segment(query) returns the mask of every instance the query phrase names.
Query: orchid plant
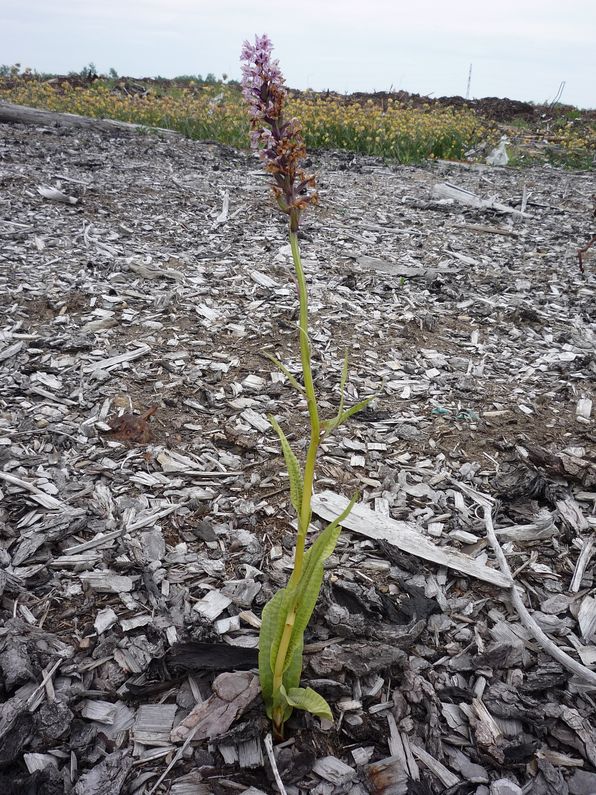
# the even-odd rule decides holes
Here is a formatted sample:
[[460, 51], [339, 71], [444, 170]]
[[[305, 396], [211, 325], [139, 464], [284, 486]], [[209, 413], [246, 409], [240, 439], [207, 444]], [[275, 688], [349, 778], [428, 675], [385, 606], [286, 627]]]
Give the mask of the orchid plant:
[[303, 469], [275, 417], [271, 416], [270, 421], [279, 438], [289, 477], [291, 503], [297, 515], [297, 532], [293, 569], [286, 587], [276, 592], [263, 611], [259, 642], [259, 673], [263, 699], [277, 739], [282, 738], [284, 725], [295, 707], [332, 720], [331, 710], [324, 698], [312, 689], [300, 687], [304, 634], [318, 598], [323, 579], [324, 561], [333, 553], [343, 522], [355, 504], [355, 495], [345, 510], [322, 531], [307, 550], [306, 543], [311, 517], [311, 503], [317, 454], [323, 438], [370, 402], [370, 397], [348, 408], [344, 408], [344, 394], [348, 370], [346, 356], [341, 377], [339, 410], [334, 417], [323, 421], [320, 417], [312, 374], [307, 287], [299, 250], [298, 233], [301, 214], [317, 201], [314, 176], [305, 173], [301, 165], [306, 153], [299, 123], [296, 119], [284, 120], [283, 113], [286, 92], [278, 61], [271, 58], [272, 44], [267, 36], [255, 36], [255, 44], [245, 42], [242, 50], [243, 94], [249, 105], [251, 124], [251, 145], [259, 151], [265, 169], [272, 177], [272, 190], [278, 206], [289, 218], [289, 237], [295, 273], [299, 303], [299, 341], [302, 375], [302, 383], [274, 356], [269, 357], [306, 400], [310, 423], [310, 436]]

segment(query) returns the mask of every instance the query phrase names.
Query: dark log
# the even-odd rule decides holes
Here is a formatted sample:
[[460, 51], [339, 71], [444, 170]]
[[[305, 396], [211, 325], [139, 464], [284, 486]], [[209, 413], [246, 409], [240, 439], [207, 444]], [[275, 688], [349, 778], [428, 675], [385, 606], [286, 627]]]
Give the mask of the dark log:
[[17, 123], [48, 127], [48, 126], [71, 127], [111, 132], [136, 132], [150, 130], [175, 136], [181, 135], [175, 131], [138, 124], [114, 120], [93, 118], [69, 113], [61, 113], [0, 101], [0, 123]]

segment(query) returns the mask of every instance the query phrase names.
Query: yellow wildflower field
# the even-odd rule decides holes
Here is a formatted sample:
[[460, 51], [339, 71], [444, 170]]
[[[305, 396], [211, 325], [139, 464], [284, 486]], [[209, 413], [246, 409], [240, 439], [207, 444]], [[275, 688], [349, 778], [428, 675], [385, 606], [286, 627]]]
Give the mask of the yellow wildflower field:
[[[340, 149], [388, 158], [403, 163], [416, 163], [431, 159], [465, 160], [468, 151], [482, 144], [481, 153], [498, 141], [504, 130], [468, 108], [453, 108], [430, 103], [416, 107], [410, 107], [392, 99], [355, 101], [348, 97], [297, 92], [290, 94], [286, 111], [300, 120], [308, 149]], [[140, 83], [141, 91], [129, 92], [125, 81], [98, 80], [82, 85], [59, 79], [47, 81], [22, 76], [11, 80], [0, 80], [0, 99], [19, 104], [94, 117], [114, 119], [177, 130], [191, 138], [217, 141], [242, 148], [249, 146], [247, 110], [237, 85], [219, 84], [202, 85], [189, 81], [185, 84], [152, 82]], [[547, 153], [558, 153], [562, 164], [587, 164], [596, 147], [596, 135], [593, 125], [578, 124], [572, 120], [550, 131], [541, 148], [541, 159], [548, 160]], [[515, 157], [515, 162], [524, 163], [523, 155]]]

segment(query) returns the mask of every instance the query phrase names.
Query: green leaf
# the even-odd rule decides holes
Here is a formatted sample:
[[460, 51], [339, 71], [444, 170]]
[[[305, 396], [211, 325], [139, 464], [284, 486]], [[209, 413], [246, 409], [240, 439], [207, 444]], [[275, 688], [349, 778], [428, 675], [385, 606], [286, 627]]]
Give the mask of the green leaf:
[[306, 392], [304, 388], [290, 372], [287, 367], [272, 354], [266, 351], [262, 351], [262, 354], [270, 360], [286, 377], [293, 387], [302, 393]]
[[292, 688], [299, 686], [302, 670], [302, 663], [304, 639], [302, 636], [290, 658], [290, 661], [283, 675], [283, 684], [288, 691]]
[[277, 592], [263, 610], [261, 630], [259, 640], [259, 671], [262, 693], [268, 717], [273, 717], [274, 711], [282, 713], [282, 723], [290, 717], [293, 708], [287, 702], [283, 688], [283, 683], [289, 687], [294, 687], [299, 685], [302, 669], [303, 636], [290, 657], [289, 650], [286, 656], [284, 672], [282, 678], [282, 693], [278, 690], [274, 692], [274, 673], [280, 644], [288, 614], [293, 608], [295, 596], [295, 589], [291, 590], [284, 588]]
[[288, 666], [283, 675], [283, 681], [280, 689], [280, 693], [274, 694], [274, 701], [283, 711], [283, 722], [287, 721], [291, 715], [294, 707], [287, 701], [287, 692], [299, 686], [302, 672], [303, 658], [303, 637], [291, 657]]
[[[320, 561], [314, 565], [308, 575], [304, 575], [297, 587], [296, 611], [293, 628], [287, 652], [284, 670], [290, 665], [298, 647], [303, 641], [303, 636], [317, 601], [322, 583], [324, 574], [323, 563]], [[340, 531], [338, 527], [334, 541], [336, 541]]]
[[[349, 503], [343, 511], [331, 522], [327, 526], [323, 532], [339, 526], [347, 518], [359, 497], [359, 493], [357, 491], [351, 498]], [[325, 555], [326, 559], [333, 551], [335, 544], [333, 546]]]
[[304, 710], [322, 718], [325, 718], [332, 721], [333, 717], [331, 710], [325, 699], [310, 687], [306, 688], [295, 687], [288, 690], [285, 695], [287, 702], [292, 706]]
[[305, 341], [306, 345], [310, 352], [310, 338], [308, 333], [306, 330], [299, 326], [298, 329], [301, 340]]
[[259, 653], [258, 658], [259, 674], [262, 696], [265, 703], [267, 714], [270, 719], [273, 706], [273, 665], [271, 659], [271, 652], [274, 639], [278, 633], [278, 627], [281, 620], [282, 628], [285, 622], [285, 612], [282, 616], [285, 589], [280, 589], [265, 606], [262, 612], [259, 640]]
[[298, 515], [300, 515], [303, 491], [303, 478], [299, 463], [282, 429], [274, 416], [270, 414], [269, 421], [279, 437], [289, 477], [290, 487], [290, 496], [292, 504]]
[[324, 420], [322, 423], [323, 430], [326, 432], [330, 432], [336, 428], [343, 411], [345, 395], [345, 387], [347, 382], [348, 372], [348, 356], [347, 351], [345, 352], [339, 389], [340, 393], [340, 402], [337, 415], [330, 419]]
[[346, 421], [350, 417], [362, 410], [373, 400], [375, 396], [370, 396], [352, 406], [348, 409], [344, 411], [344, 396], [348, 373], [348, 356], [346, 351], [340, 384], [340, 402], [337, 415], [330, 419], [324, 420], [321, 424], [325, 434], [334, 430]]
[[333, 552], [341, 531], [341, 522], [347, 517], [358, 497], [354, 495], [346, 509], [321, 532], [305, 554], [302, 575], [296, 587], [295, 604], [296, 613], [284, 670], [291, 664], [296, 650], [303, 642], [304, 633], [311, 617], [318, 598], [324, 574], [323, 563]]
[[[283, 684], [282, 684], [279, 690], [274, 694], [272, 713], [282, 711], [282, 724], [286, 722], [292, 714], [293, 706], [288, 703], [286, 690]], [[273, 716], [267, 715], [271, 717]]]
[[361, 411], [369, 405], [376, 396], [370, 396], [347, 409], [340, 415], [333, 420], [333, 429], [337, 428], [353, 415]]
[[273, 624], [270, 651], [270, 666], [272, 673], [275, 669], [277, 656], [289, 610], [293, 602], [293, 592], [287, 588], [283, 588], [275, 594], [271, 601], [277, 597], [279, 601], [277, 605], [278, 611], [275, 617], [275, 623]]
[[[284, 722], [288, 719], [294, 706], [308, 710], [320, 716], [331, 718], [330, 710], [322, 698], [308, 688], [304, 690], [298, 687], [302, 671], [304, 633], [316, 604], [324, 574], [323, 562], [332, 554], [341, 530], [341, 522], [347, 517], [357, 498], [356, 493], [342, 513], [326, 526], [305, 554], [302, 575], [296, 587], [291, 589], [285, 588], [278, 591], [263, 609], [259, 645], [259, 671], [262, 694], [268, 717], [281, 713]], [[275, 693], [273, 689], [274, 672], [282, 636], [289, 613], [294, 613], [292, 631], [284, 663], [282, 687]], [[304, 703], [314, 704], [316, 709], [304, 706], [300, 700], [305, 692], [308, 698]], [[293, 702], [286, 697], [289, 692], [297, 695]]]

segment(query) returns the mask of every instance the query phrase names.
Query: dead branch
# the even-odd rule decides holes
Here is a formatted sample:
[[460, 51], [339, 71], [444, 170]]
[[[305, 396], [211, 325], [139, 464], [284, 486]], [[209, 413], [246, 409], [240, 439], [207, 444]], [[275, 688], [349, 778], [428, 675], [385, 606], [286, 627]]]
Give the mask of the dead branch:
[[547, 653], [572, 673], [580, 677], [585, 681], [596, 687], [596, 673], [572, 658], [563, 651], [542, 631], [525, 606], [521, 597], [519, 590], [513, 582], [512, 574], [502, 549], [496, 536], [492, 520], [491, 506], [484, 505], [484, 520], [488, 539], [498, 560], [500, 569], [504, 575], [511, 579], [512, 583], [510, 592], [513, 605], [519, 616], [523, 626], [530, 631], [534, 638]]

